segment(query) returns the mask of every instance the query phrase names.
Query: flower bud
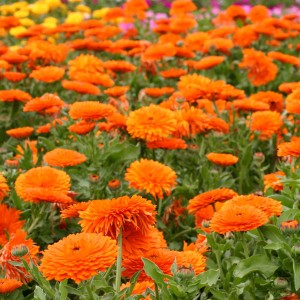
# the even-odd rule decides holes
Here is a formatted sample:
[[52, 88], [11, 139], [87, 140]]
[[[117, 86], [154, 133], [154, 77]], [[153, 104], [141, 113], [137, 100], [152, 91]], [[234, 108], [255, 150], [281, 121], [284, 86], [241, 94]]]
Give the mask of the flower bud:
[[194, 271], [192, 267], [178, 266], [177, 272], [176, 274], [180, 279], [185, 280], [191, 280], [195, 275]]
[[300, 244], [298, 243], [299, 244], [295, 244], [292, 248], [292, 252], [297, 255], [299, 255], [300, 253]]
[[89, 178], [90, 182], [95, 183], [99, 182], [100, 179], [98, 175], [96, 174], [92, 174], [88, 176], [90, 177]]
[[22, 257], [26, 255], [29, 251], [28, 247], [26, 245], [22, 244], [23, 245], [19, 245], [12, 248], [11, 253], [14, 256], [18, 257]]
[[265, 159], [265, 155], [261, 152], [256, 152], [254, 155], [254, 160], [260, 163], [262, 163]]
[[274, 281], [274, 286], [277, 288], [281, 289], [287, 287], [288, 283], [288, 281], [284, 278], [281, 277], [277, 277]]
[[298, 221], [296, 220], [287, 220], [289, 221], [285, 221], [281, 223], [281, 229], [283, 232], [290, 233], [294, 233], [298, 231], [299, 225]]
[[115, 190], [119, 188], [121, 185], [120, 181], [117, 179], [112, 179], [114, 180], [110, 180], [108, 183], [108, 187], [112, 190]]

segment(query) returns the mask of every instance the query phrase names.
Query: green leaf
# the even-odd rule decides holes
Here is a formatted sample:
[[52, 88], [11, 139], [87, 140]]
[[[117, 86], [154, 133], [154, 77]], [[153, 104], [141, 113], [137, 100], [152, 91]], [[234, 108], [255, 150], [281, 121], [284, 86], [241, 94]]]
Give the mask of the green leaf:
[[170, 276], [164, 274], [161, 270], [156, 264], [149, 260], [145, 258], [142, 258], [142, 260], [144, 264], [144, 269], [147, 275], [151, 277], [157, 284], [164, 284], [164, 279], [166, 278], [170, 278]]
[[264, 245], [264, 249], [271, 250], [279, 250], [283, 248], [285, 246], [281, 243], [271, 243], [269, 244], [265, 246]]
[[258, 272], [268, 277], [272, 276], [277, 268], [279, 267], [272, 262], [271, 262], [267, 256], [263, 255], [256, 255], [240, 261], [237, 265], [233, 273], [235, 277], [242, 278], [249, 274], [250, 274], [254, 272]]
[[64, 280], [61, 282], [60, 281], [59, 288], [60, 296], [60, 300], [66, 300], [67, 298], [68, 292], [66, 288], [68, 280], [66, 279]]
[[284, 237], [281, 232], [279, 228], [273, 225], [269, 224], [263, 226], [258, 229], [259, 230], [262, 232], [265, 237], [273, 242], [279, 242], [277, 243], [284, 242], [284, 243], [286, 242]]
[[209, 270], [199, 274], [196, 278], [200, 280], [200, 284], [211, 286], [212, 286], [217, 283], [218, 280], [220, 275], [220, 270]]
[[293, 260], [293, 265], [294, 279], [295, 289], [297, 292], [300, 288], [300, 262], [297, 262]]
[[126, 297], [130, 296], [134, 288], [139, 276], [141, 272], [142, 271], [139, 271], [135, 273], [130, 280], [130, 286], [127, 291], [126, 293]]
[[42, 289], [38, 286], [36, 286], [34, 292], [34, 299], [37, 300], [46, 300], [46, 295]]

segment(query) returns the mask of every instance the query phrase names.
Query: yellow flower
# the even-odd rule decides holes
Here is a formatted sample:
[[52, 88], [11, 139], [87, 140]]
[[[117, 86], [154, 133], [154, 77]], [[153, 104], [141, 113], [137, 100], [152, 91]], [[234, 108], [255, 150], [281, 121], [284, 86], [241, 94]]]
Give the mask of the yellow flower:
[[81, 0], [69, 0], [70, 3], [77, 3], [81, 2]]
[[80, 4], [81, 5], [77, 5], [76, 8], [76, 9], [78, 12], [87, 13], [91, 13], [91, 10], [88, 6]]
[[13, 36], [16, 36], [26, 31], [27, 31], [26, 27], [22, 26], [18, 26], [14, 27], [9, 30], [9, 34]]
[[11, 5], [2, 5], [1, 7], [0, 5], [0, 10], [2, 14], [2, 15], [13, 14], [15, 10], [13, 6]]
[[103, 18], [103, 17], [109, 10], [109, 8], [104, 8], [97, 10], [93, 11], [93, 15], [92, 13], [93, 18]]
[[65, 21], [66, 24], [80, 24], [84, 19], [83, 15], [81, 14], [83, 13], [77, 12], [70, 12]]
[[19, 10], [17, 9], [21, 9], [28, 6], [28, 3], [25, 1], [20, 1], [22, 2], [17, 2], [11, 5], [13, 8], [14, 9]]
[[28, 18], [21, 18], [23, 19], [19, 19], [21, 25], [27, 27], [29, 27], [35, 25], [35, 22], [32, 20]]
[[62, 7], [63, 5], [63, 3], [59, 0], [45, 0], [44, 3], [48, 5], [50, 9], [56, 9], [54, 8]]
[[9, 49], [11, 51], [16, 51], [21, 48], [19, 45], [12, 45], [14, 46], [10, 46]]
[[17, 11], [14, 13], [14, 16], [20, 19], [20, 18], [24, 18], [28, 17], [29, 13], [30, 12], [26, 9], [22, 9]]
[[49, 6], [45, 3], [39, 2], [37, 2], [31, 6], [31, 9], [32, 13], [37, 14], [35, 15], [40, 15], [47, 14], [49, 11]]
[[43, 20], [45, 21], [41, 24], [46, 28], [52, 29], [57, 27], [57, 22], [59, 21], [55, 18], [53, 17], [49, 17]]

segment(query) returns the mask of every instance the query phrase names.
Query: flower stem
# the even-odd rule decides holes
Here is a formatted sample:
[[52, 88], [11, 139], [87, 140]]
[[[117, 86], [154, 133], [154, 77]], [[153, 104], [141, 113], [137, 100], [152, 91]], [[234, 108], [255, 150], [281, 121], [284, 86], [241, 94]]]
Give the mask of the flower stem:
[[156, 300], [159, 300], [160, 298], [159, 293], [158, 286], [155, 282], [155, 296]]
[[116, 292], [118, 293], [120, 289], [121, 281], [122, 262], [122, 229], [121, 227], [118, 237], [118, 247], [119, 247], [117, 259], [116, 278]]

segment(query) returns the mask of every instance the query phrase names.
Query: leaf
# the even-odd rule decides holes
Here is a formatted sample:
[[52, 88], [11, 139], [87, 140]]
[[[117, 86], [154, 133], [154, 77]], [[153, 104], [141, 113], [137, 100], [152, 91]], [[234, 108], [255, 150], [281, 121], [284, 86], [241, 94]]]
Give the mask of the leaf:
[[249, 274], [253, 273], [254, 272], [258, 272], [268, 277], [272, 276], [277, 268], [279, 267], [269, 260], [269, 258], [265, 255], [256, 255], [240, 261], [237, 265], [233, 273], [235, 277], [242, 278]]
[[286, 242], [284, 237], [278, 227], [275, 226], [270, 224], [268, 224], [263, 226], [258, 229], [259, 230], [262, 232], [265, 237], [273, 242]]
[[142, 271], [139, 271], [135, 273], [130, 280], [130, 286], [127, 291], [126, 294], [127, 297], [130, 296], [134, 288], [139, 276], [141, 272]]
[[294, 278], [295, 290], [298, 291], [300, 287], [300, 262], [297, 262], [293, 260], [293, 266]]
[[42, 289], [38, 286], [36, 286], [34, 292], [34, 299], [39, 300], [46, 300], [46, 295]]
[[67, 284], [67, 279], [63, 280], [61, 283], [60, 281], [59, 288], [60, 296], [60, 300], [66, 300], [67, 298], [68, 292], [66, 288]]
[[200, 280], [200, 284], [211, 286], [212, 286], [217, 283], [218, 280], [220, 275], [220, 270], [209, 270], [199, 274], [196, 278]]
[[147, 275], [151, 277], [157, 284], [164, 284], [164, 280], [165, 278], [169, 278], [170, 276], [164, 274], [161, 270], [156, 264], [149, 260], [145, 258], [142, 258], [142, 260], [144, 264], [144, 269]]
[[283, 248], [284, 247], [282, 243], [269, 243], [271, 244], [266, 244], [268, 245], [264, 246], [264, 249], [271, 250], [279, 250]]

